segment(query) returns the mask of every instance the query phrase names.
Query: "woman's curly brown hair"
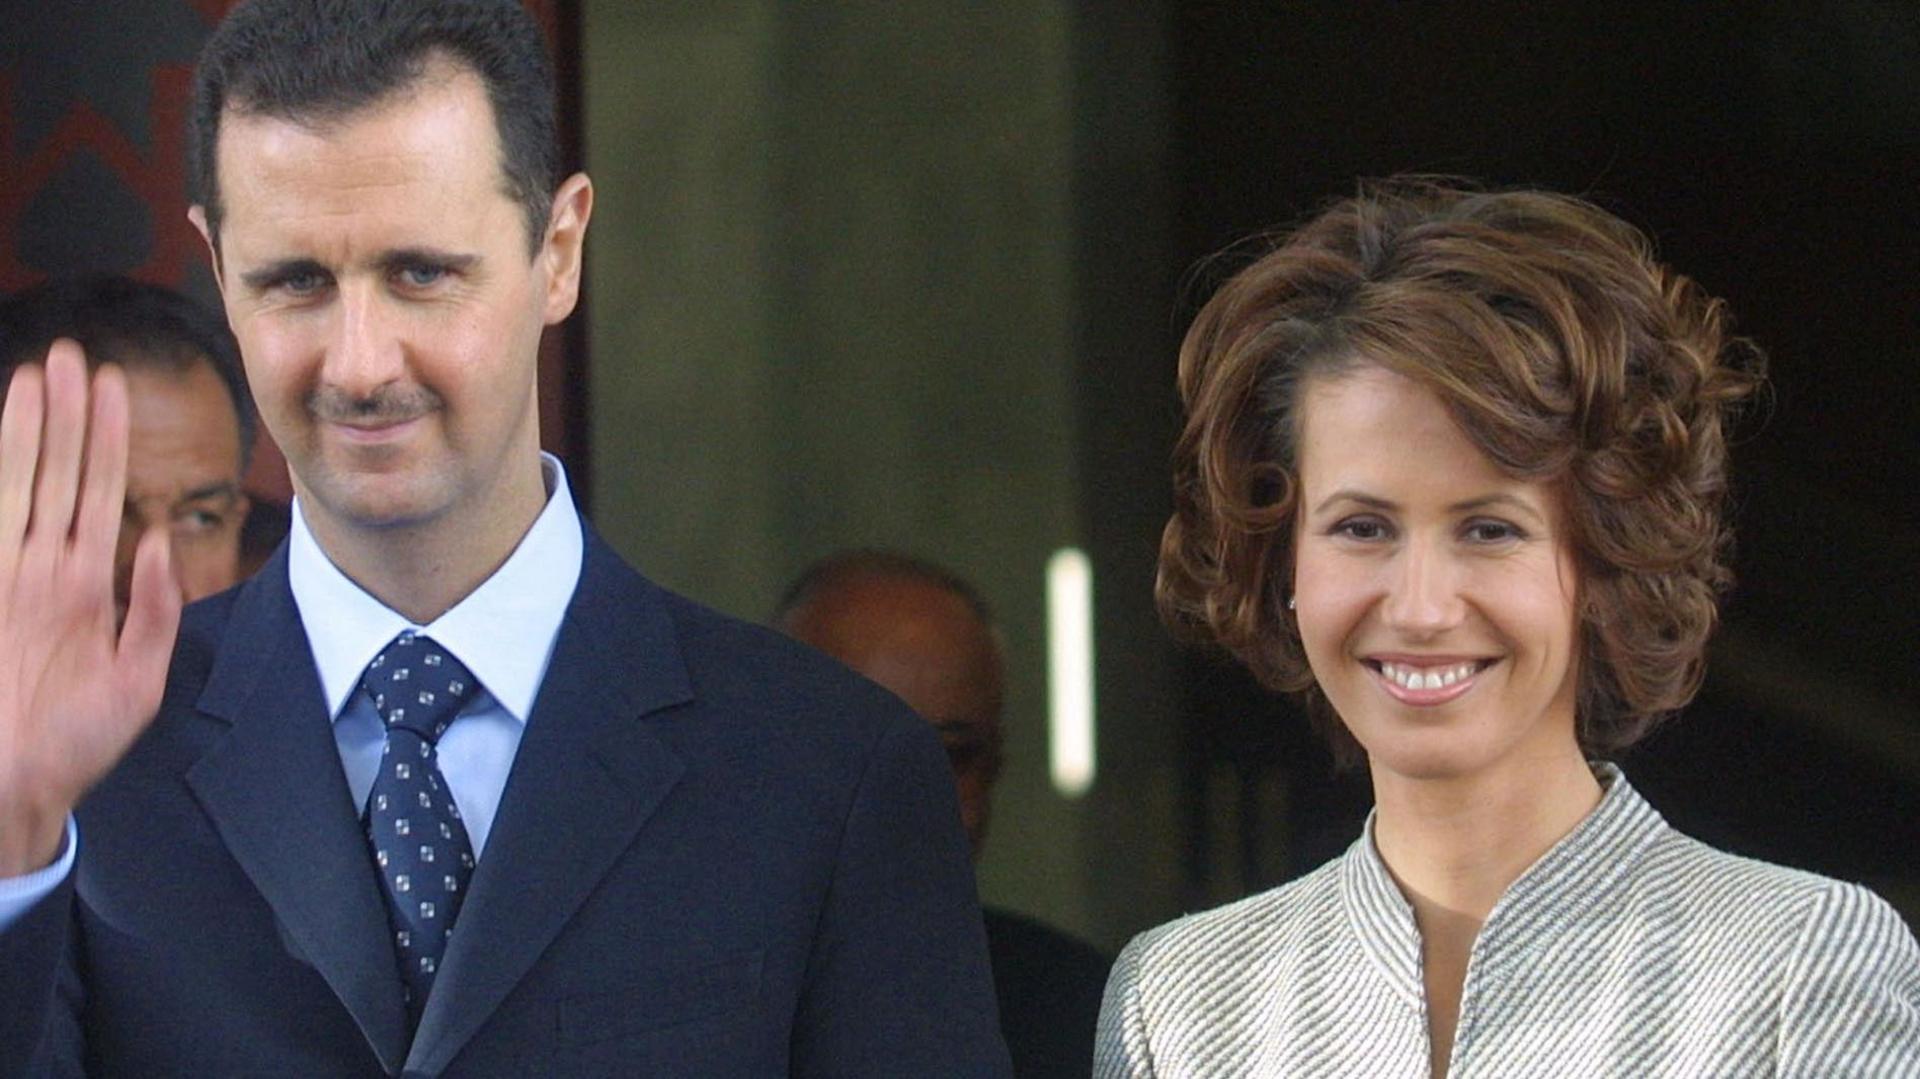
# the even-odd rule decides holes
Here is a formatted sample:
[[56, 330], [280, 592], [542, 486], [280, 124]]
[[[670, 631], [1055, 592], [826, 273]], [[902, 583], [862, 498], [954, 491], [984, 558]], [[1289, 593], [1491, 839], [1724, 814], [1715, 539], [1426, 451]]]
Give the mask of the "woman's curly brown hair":
[[1156, 592], [1162, 615], [1179, 632], [1224, 646], [1272, 690], [1308, 690], [1314, 720], [1342, 759], [1358, 759], [1359, 748], [1320, 697], [1285, 600], [1292, 576], [1298, 402], [1307, 380], [1373, 365], [1407, 376], [1437, 394], [1475, 444], [1507, 474], [1559, 486], [1580, 574], [1581, 664], [1576, 727], [1583, 752], [1604, 757], [1624, 749], [1691, 699], [1703, 678], [1705, 646], [1727, 585], [1726, 432], [1733, 410], [1761, 386], [1765, 359], [1750, 341], [1729, 335], [1724, 304], [1655, 260], [1643, 234], [1587, 201], [1540, 191], [1481, 191], [1452, 181], [1404, 177], [1368, 184], [1296, 229], [1224, 284], [1200, 310], [1181, 347], [1178, 378], [1187, 418], [1174, 455], [1174, 513], [1164, 532]]

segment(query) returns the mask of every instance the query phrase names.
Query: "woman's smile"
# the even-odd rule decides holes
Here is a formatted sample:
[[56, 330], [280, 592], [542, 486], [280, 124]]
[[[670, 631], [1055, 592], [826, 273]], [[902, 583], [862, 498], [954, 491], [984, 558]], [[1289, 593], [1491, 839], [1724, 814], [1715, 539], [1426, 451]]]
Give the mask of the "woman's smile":
[[1372, 671], [1383, 690], [1400, 703], [1418, 707], [1429, 707], [1449, 703], [1467, 695], [1478, 683], [1480, 676], [1499, 660], [1490, 658], [1471, 658], [1404, 656], [1371, 656], [1361, 660], [1362, 665]]

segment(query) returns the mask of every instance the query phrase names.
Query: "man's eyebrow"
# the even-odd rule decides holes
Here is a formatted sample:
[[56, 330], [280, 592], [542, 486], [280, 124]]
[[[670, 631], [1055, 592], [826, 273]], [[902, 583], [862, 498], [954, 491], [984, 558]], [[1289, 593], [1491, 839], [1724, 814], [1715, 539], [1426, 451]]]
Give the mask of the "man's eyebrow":
[[327, 270], [312, 258], [287, 258], [245, 271], [240, 276], [241, 281], [248, 287], [255, 290], [265, 289], [293, 277], [310, 274], [325, 274]]
[[480, 260], [476, 254], [457, 253], [422, 247], [411, 247], [390, 250], [383, 253], [377, 261], [380, 268], [389, 273], [412, 266], [427, 265], [442, 267], [456, 271], [466, 270]]
[[[457, 253], [425, 247], [409, 247], [389, 250], [379, 256], [374, 264], [384, 273], [391, 273], [410, 267], [424, 265], [438, 266], [455, 271], [464, 271], [479, 262], [479, 256], [471, 253]], [[269, 288], [292, 277], [311, 274], [325, 275], [331, 272], [315, 259], [299, 257], [278, 260], [242, 273], [239, 278], [249, 288], [257, 290]]]
[[192, 502], [215, 498], [235, 499], [241, 492], [236, 482], [229, 480], [222, 480], [192, 489], [183, 494], [181, 501]]

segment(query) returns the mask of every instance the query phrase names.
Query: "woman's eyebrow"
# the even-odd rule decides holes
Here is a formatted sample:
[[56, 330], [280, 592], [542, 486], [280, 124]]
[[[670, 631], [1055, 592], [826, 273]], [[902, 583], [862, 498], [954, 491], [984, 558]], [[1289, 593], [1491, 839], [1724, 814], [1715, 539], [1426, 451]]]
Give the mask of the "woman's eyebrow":
[[1537, 519], [1541, 518], [1540, 512], [1526, 501], [1513, 495], [1504, 493], [1494, 493], [1452, 504], [1447, 510], [1451, 513], [1468, 513], [1496, 506], [1506, 507], [1524, 513]]
[[1355, 502], [1369, 508], [1385, 511], [1398, 509], [1397, 503], [1350, 488], [1344, 488], [1334, 492], [1320, 502], [1314, 509], [1315, 513], [1323, 512], [1332, 505], [1343, 500]]
[[[1538, 519], [1540, 512], [1520, 497], [1504, 493], [1492, 493], [1453, 503], [1446, 508], [1450, 514], [1468, 513], [1496, 506], [1511, 508]], [[1395, 511], [1400, 508], [1397, 503], [1353, 488], [1343, 488], [1332, 493], [1315, 506], [1313, 512], [1318, 513], [1341, 501], [1350, 501], [1369, 508], [1387, 512]]]

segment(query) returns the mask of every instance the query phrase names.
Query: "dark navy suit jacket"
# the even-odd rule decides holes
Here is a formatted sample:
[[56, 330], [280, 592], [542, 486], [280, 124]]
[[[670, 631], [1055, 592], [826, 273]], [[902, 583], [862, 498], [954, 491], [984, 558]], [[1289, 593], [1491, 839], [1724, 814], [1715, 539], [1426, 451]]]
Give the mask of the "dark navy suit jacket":
[[281, 551], [250, 583], [188, 609], [158, 719], [79, 811], [81, 847], [75, 874], [0, 939], [0, 1073], [139, 1075], [768, 1075], [1003, 1076], [1009, 1067], [996, 1022], [980, 916], [948, 767], [929, 728], [886, 693], [778, 635], [719, 616], [646, 582], [589, 532], [583, 570], [426, 1013], [410, 1042], [382, 896], [350, 797]]

